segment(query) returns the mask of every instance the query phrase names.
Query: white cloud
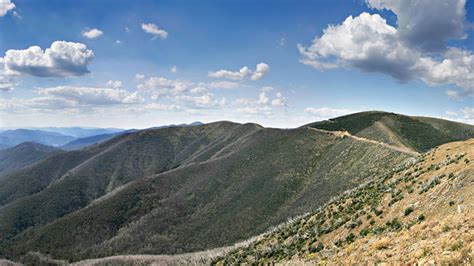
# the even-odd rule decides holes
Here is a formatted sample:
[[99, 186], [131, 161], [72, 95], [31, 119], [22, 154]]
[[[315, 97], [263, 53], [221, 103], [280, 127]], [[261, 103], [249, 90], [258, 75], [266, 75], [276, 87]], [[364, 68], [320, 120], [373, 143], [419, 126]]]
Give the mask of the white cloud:
[[138, 89], [144, 91], [151, 93], [154, 99], [158, 99], [161, 95], [175, 95], [184, 93], [189, 91], [194, 85], [192, 82], [180, 80], [174, 80], [161, 77], [151, 77], [147, 79], [143, 77], [140, 82], [137, 86]]
[[99, 105], [122, 104], [135, 104], [143, 102], [143, 99], [137, 91], [132, 93], [126, 90], [122, 89], [107, 88], [85, 87], [63, 86], [57, 86], [59, 87], [41, 88], [37, 89], [38, 94], [41, 96], [49, 96], [58, 99], [64, 99], [75, 103], [75, 105]]
[[15, 8], [15, 4], [13, 3], [9, 0], [0, 0], [0, 17], [2, 17], [6, 15], [8, 11], [13, 10]]
[[117, 44], [121, 44], [122, 42], [120, 40], [116, 40], [115, 44], [116, 43]]
[[0, 91], [7, 92], [13, 90], [14, 86], [12, 83], [10, 83], [2, 82], [0, 79]]
[[83, 75], [90, 72], [87, 68], [88, 63], [93, 59], [94, 54], [91, 50], [87, 49], [87, 46], [81, 43], [77, 43], [61, 41], [56, 41], [52, 43], [51, 47], [43, 51], [39, 46], [32, 46], [25, 50], [7, 50], [5, 56], [2, 60], [4, 61], [5, 69], [7, 72], [19, 74], [26, 74], [34, 76], [47, 77], [55, 77], [78, 76]]
[[123, 84], [122, 81], [118, 80], [109, 80], [106, 84], [107, 87], [118, 89], [123, 88]]
[[246, 66], [243, 67], [238, 71], [220, 70], [208, 73], [208, 76], [214, 78], [221, 78], [233, 80], [238, 81], [238, 80], [242, 80], [246, 78], [249, 78], [253, 80], [258, 80], [264, 77], [264, 75], [270, 71], [270, 67], [266, 64], [264, 63], [260, 63], [256, 65], [256, 69], [257, 70], [253, 71]]
[[11, 75], [11, 73], [7, 73], [5, 70], [4, 62], [3, 58], [0, 57], [0, 91], [6, 92], [11, 91], [13, 90], [15, 85], [16, 85], [16, 77], [15, 75]]
[[[447, 117], [447, 118], [444, 119], [448, 119], [460, 122], [474, 125], [474, 107], [462, 107], [458, 112], [452, 111], [446, 111], [445, 113]], [[440, 117], [443, 118], [445, 117]]]
[[210, 109], [214, 108], [223, 107], [226, 103], [226, 99], [224, 98], [219, 99], [221, 100], [216, 99], [214, 95], [210, 93], [207, 93], [199, 96], [179, 95], [175, 96], [174, 99], [175, 100], [179, 102], [182, 102], [188, 106], [192, 108], [203, 109]]
[[314, 116], [318, 118], [324, 118], [322, 119], [332, 118], [345, 115], [347, 114], [354, 113], [354, 111], [347, 109], [340, 109], [324, 107], [320, 108], [307, 107], [309, 108], [305, 108], [305, 112]]
[[[300, 62], [321, 70], [339, 67], [359, 69], [363, 72], [380, 72], [391, 76], [399, 82], [406, 82], [417, 78], [422, 80], [430, 86], [436, 86], [453, 84], [465, 90], [464, 95], [474, 95], [474, 54], [470, 51], [445, 46], [448, 39], [461, 38], [464, 31], [465, 0], [455, 0], [454, 5], [447, 7], [447, 2], [438, 0], [401, 1], [383, 0], [368, 0], [370, 6], [379, 9], [385, 8], [394, 11], [398, 18], [397, 24], [398, 28], [389, 25], [384, 18], [377, 14], [362, 13], [356, 17], [349, 16], [339, 25], [330, 25], [324, 30], [322, 35], [315, 38], [310, 46], [306, 47], [299, 44], [298, 48], [302, 56]], [[441, 11], [446, 6], [446, 15]], [[428, 20], [433, 24], [425, 24]], [[443, 45], [443, 49], [438, 48]]]
[[471, 120], [471, 124], [474, 119], [474, 107], [463, 107], [465, 108], [461, 109], [461, 112], [465, 120], [466, 119]]
[[268, 96], [267, 95], [266, 91], [262, 91], [259, 93], [259, 97], [257, 103], [260, 104], [267, 104], [269, 100]]
[[147, 33], [154, 35], [154, 38], [166, 39], [168, 35], [168, 32], [162, 29], [161, 29], [156, 25], [152, 23], [147, 23], [149, 24], [142, 23], [141, 26], [142, 29]]
[[277, 108], [282, 107], [287, 107], [287, 100], [280, 91], [275, 94], [275, 98], [271, 99], [268, 95], [273, 89], [272, 87], [262, 87], [258, 95], [258, 99], [244, 98], [239, 98], [235, 100], [233, 104], [237, 109], [237, 111], [242, 113], [256, 115], [260, 115], [269, 116], [273, 114], [274, 108], [271, 107]]
[[173, 111], [177, 111], [181, 110], [181, 107], [177, 105], [172, 104], [166, 105], [167, 104], [152, 103], [148, 103], [150, 104], [146, 104], [144, 107], [145, 110], [156, 110]]
[[56, 110], [60, 110], [68, 108], [73, 108], [77, 107], [78, 103], [74, 101], [66, 99], [49, 96], [42, 96], [40, 97], [35, 97], [27, 99], [10, 98], [8, 99], [4, 98], [0, 98], [0, 110], [8, 112], [25, 112], [30, 115], [32, 111], [41, 111]]
[[103, 33], [102, 31], [95, 28], [87, 31], [83, 31], [82, 34], [85, 37], [90, 39], [94, 39], [99, 37], [104, 34]]
[[263, 63], [259, 63], [258, 65], [257, 63], [256, 69], [251, 77], [252, 80], [258, 80], [262, 78], [263, 78], [264, 75], [270, 71], [270, 67], [267, 64]]
[[171, 67], [170, 72], [173, 73], [177, 73], [178, 70], [176, 66], [172, 66], [174, 67]]
[[142, 80], [146, 77], [142, 74], [136, 74], [135, 77], [137, 80]]
[[271, 105], [274, 106], [279, 106], [277, 107], [285, 106], [287, 105], [287, 101], [286, 96], [285, 98], [281, 92], [277, 92], [276, 94], [276, 98], [272, 100]]
[[449, 98], [453, 100], [459, 100], [461, 99], [461, 95], [457, 91], [453, 90], [449, 90], [445, 92], [448, 97]]
[[220, 89], [235, 89], [240, 87], [240, 84], [236, 82], [226, 81], [216, 81], [218, 82], [213, 82], [209, 83], [209, 87], [211, 88]]
[[419, 0], [415, 1], [411, 0], [367, 0], [368, 5], [372, 8], [381, 10], [386, 9], [394, 12], [397, 16], [397, 33], [402, 41], [411, 47], [419, 47], [425, 50], [431, 51], [444, 49], [448, 40], [453, 39], [460, 39], [466, 36], [465, 31], [467, 27], [465, 20], [466, 12], [465, 10], [466, 0]]

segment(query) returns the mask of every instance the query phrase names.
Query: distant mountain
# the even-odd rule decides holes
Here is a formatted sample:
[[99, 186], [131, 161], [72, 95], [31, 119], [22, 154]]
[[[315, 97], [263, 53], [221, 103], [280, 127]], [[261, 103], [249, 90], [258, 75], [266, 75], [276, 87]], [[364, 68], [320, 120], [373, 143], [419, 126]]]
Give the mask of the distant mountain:
[[[377, 215], [381, 203], [385, 208], [410, 197], [405, 193], [422, 193], [443, 180], [437, 168], [444, 170], [447, 164], [459, 167], [470, 162], [471, 158], [462, 148], [467, 147], [463, 142], [448, 144], [453, 153], [419, 157], [419, 151], [428, 149], [437, 143], [470, 137], [471, 126], [436, 119], [411, 117], [381, 112], [367, 112], [316, 123], [294, 129], [279, 129], [265, 128], [255, 124], [240, 124], [229, 122], [219, 122], [194, 126], [176, 126], [125, 133], [83, 149], [52, 155], [29, 167], [23, 168], [0, 179], [0, 257], [17, 260], [34, 251], [70, 261], [124, 254], [169, 254], [190, 252], [222, 247], [256, 236], [292, 218], [309, 213], [316, 213], [314, 218], [295, 223], [287, 230], [273, 238], [283, 242], [273, 250], [274, 241], [265, 242], [274, 252], [266, 254], [267, 245], [257, 251], [251, 246], [248, 254], [258, 254], [255, 260], [265, 263], [261, 258], [286, 258], [287, 253], [304, 255], [307, 249], [314, 252], [307, 240], [315, 235], [324, 238], [323, 245], [343, 245], [355, 239], [357, 231], [347, 234], [339, 228], [350, 229], [359, 228], [363, 217]], [[251, 257], [241, 259], [246, 249], [221, 258], [229, 262], [251, 261]], [[398, 227], [392, 220], [376, 220], [378, 226], [370, 229], [373, 234], [385, 223], [385, 228]], [[354, 199], [326, 208], [339, 195], [350, 195]], [[436, 193], [448, 193], [457, 183], [452, 183]], [[404, 211], [405, 206], [398, 205], [397, 212]], [[435, 200], [437, 194], [431, 194], [430, 199]], [[331, 244], [329, 239], [340, 240]], [[318, 213], [320, 207], [327, 211]], [[453, 167], [454, 176], [458, 173]]]
[[[61, 149], [68, 150], [75, 150], [90, 146], [96, 144], [98, 144], [111, 138], [124, 133], [136, 132], [140, 130], [134, 129], [129, 129], [131, 130], [126, 130], [119, 132], [108, 134], [104, 134], [86, 137], [77, 139], [70, 142], [60, 147]], [[176, 127], [197, 126], [203, 124], [200, 122], [194, 122], [190, 124], [185, 124], [173, 125], [175, 124], [154, 127], [148, 129], [157, 129], [171, 127]]]
[[11, 146], [3, 144], [0, 143], [0, 150], [3, 150], [8, 148], [11, 147]]
[[53, 147], [35, 143], [31, 142], [25, 142], [18, 145], [4, 150], [0, 150], [0, 176], [4, 175], [41, 160], [53, 154], [62, 151], [58, 149]]
[[53, 146], [60, 146], [71, 141], [75, 139], [75, 137], [65, 135], [58, 133], [38, 130], [18, 129], [13, 130], [7, 130], [0, 132], [0, 145], [11, 147], [19, 144], [25, 142], [34, 142], [46, 145]]
[[333, 131], [346, 131], [353, 135], [362, 137], [419, 152], [424, 152], [439, 145], [449, 142], [468, 139], [474, 137], [474, 126], [435, 118], [421, 117], [413, 117], [392, 113], [376, 111], [371, 111], [352, 114], [324, 121], [308, 124], [307, 126], [324, 130]]
[[439, 265], [471, 265], [474, 259], [473, 242], [474, 213], [471, 208], [474, 204], [474, 139], [446, 144], [428, 153], [424, 154], [412, 163], [398, 167], [393, 171], [338, 197], [320, 209], [293, 220], [260, 237], [241, 248], [235, 249], [213, 262], [219, 265], [271, 265], [275, 264], [290, 265], [306, 264], [311, 265], [327, 264], [332, 265], [350, 265], [354, 264], [369, 265], [376, 264], [399, 265], [423, 265], [428, 264]]
[[317, 208], [333, 197], [359, 184], [412, 157], [412, 154], [372, 142], [308, 128], [286, 130], [264, 128], [255, 124], [239, 124], [228, 122], [219, 122], [204, 125], [143, 130], [133, 133], [126, 133], [85, 149], [54, 155], [35, 165], [0, 180], [0, 254], [15, 259], [32, 250], [50, 254], [57, 258], [72, 260], [118, 254], [141, 254], [180, 253], [228, 245], [260, 233], [294, 216]]
[[64, 145], [60, 146], [61, 149], [66, 150], [76, 150], [81, 149], [85, 147], [87, 147], [91, 145], [98, 144], [105, 141], [110, 139], [122, 133], [123, 132], [118, 132], [120, 133], [104, 134], [91, 136], [87, 137], [79, 138], [67, 143]]
[[81, 138], [93, 136], [98, 135], [111, 134], [120, 132], [124, 131], [124, 129], [112, 128], [97, 128], [77, 127], [43, 127], [39, 128], [35, 128], [35, 129], [52, 132], [60, 133], [60, 134], [72, 136], [77, 138]]

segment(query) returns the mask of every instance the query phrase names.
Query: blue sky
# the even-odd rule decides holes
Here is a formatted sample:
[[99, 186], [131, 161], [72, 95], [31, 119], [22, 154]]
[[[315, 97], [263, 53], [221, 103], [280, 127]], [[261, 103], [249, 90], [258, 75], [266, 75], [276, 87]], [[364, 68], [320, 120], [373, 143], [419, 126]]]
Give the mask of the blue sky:
[[[402, 1], [388, 0], [254, 1], [147, 1], [42, 1], [0, 0], [0, 69], [0, 122], [2, 127], [43, 126], [84, 126], [142, 128], [164, 124], [225, 120], [241, 122], [254, 122], [273, 127], [293, 127], [314, 121], [363, 110], [383, 110], [406, 114], [441, 117], [474, 124], [474, 39], [473, 35], [474, 1], [455, 0], [449, 7], [443, 6], [444, 0]], [[51, 55], [44, 51], [51, 47]], [[30, 48], [38, 45], [40, 50]]]

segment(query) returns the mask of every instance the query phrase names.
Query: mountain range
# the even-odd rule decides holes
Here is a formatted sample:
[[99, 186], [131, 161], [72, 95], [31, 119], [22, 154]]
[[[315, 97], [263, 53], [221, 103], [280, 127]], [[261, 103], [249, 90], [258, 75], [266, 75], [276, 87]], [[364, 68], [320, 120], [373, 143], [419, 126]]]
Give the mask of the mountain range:
[[[32, 160], [33, 164], [6, 161], [12, 171], [0, 177], [0, 256], [27, 263], [33, 251], [69, 262], [124, 254], [175, 254], [216, 249], [255, 237], [295, 217], [319, 215], [323, 209], [336, 214], [340, 209], [326, 209], [337, 199], [349, 195], [363, 206], [384, 197], [386, 189], [390, 189], [391, 200], [401, 195], [401, 187], [383, 187], [379, 180], [398, 180], [401, 172], [406, 173], [424, 158], [423, 168], [428, 168], [428, 152], [445, 143], [474, 138], [474, 126], [438, 119], [405, 116], [386, 112], [364, 112], [306, 125], [295, 129], [281, 129], [265, 128], [256, 124], [240, 124], [226, 121], [190, 126], [178, 126], [125, 132], [78, 150], [49, 152]], [[289, 244], [296, 240], [298, 245], [284, 248], [287, 242], [282, 242], [281, 247], [290, 253], [265, 253], [264, 257], [235, 256], [245, 252], [261, 254], [251, 245], [218, 258], [214, 262], [260, 262], [289, 261], [314, 253], [312, 249], [308, 238], [287, 238]], [[331, 232], [347, 225], [348, 214], [341, 212], [332, 223], [323, 225]], [[300, 224], [290, 223], [293, 229], [283, 234], [291, 236], [303, 234], [307, 227], [299, 228]], [[417, 191], [431, 184], [427, 173], [419, 174], [421, 184], [413, 189]], [[265, 250], [273, 250], [274, 241], [261, 242]], [[460, 162], [468, 157], [461, 158], [454, 152], [448, 156]], [[372, 192], [373, 188], [364, 184], [380, 187], [380, 191]], [[360, 223], [353, 234], [359, 234]], [[433, 164], [442, 159], [435, 157]]]

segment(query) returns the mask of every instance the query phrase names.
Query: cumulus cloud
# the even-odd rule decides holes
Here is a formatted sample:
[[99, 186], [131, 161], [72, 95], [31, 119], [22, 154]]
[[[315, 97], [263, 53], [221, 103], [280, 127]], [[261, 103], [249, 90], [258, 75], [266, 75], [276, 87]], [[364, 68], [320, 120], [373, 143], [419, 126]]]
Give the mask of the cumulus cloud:
[[372, 8], [381, 10], [384, 9], [389, 10], [397, 15], [397, 34], [401, 40], [405, 42], [411, 47], [415, 46], [430, 51], [444, 49], [448, 40], [453, 39], [461, 39], [465, 37], [465, 32], [467, 25], [465, 21], [466, 14], [465, 5], [467, 0], [453, 0], [449, 1], [441, 0], [367, 0], [367, 4]]
[[94, 58], [94, 53], [83, 44], [79, 43], [60, 41], [54, 41], [49, 49], [43, 50], [38, 46], [32, 46], [24, 50], [7, 50], [3, 59], [4, 65], [6, 72], [21, 74], [25, 74], [42, 77], [56, 77], [79, 76], [90, 72], [87, 68], [89, 62]]
[[194, 84], [192, 82], [181, 80], [175, 80], [169, 79], [162, 77], [151, 77], [147, 79], [144, 77], [140, 79], [141, 81], [137, 86], [138, 89], [150, 93], [155, 100], [159, 98], [160, 96], [165, 95], [175, 95], [187, 92], [191, 89]]
[[[417, 78], [432, 86], [446, 85], [453, 84], [466, 91], [465, 95], [472, 95], [474, 91], [474, 54], [470, 51], [446, 46], [446, 42], [451, 39], [463, 37], [465, 26], [465, 0], [456, 0], [452, 3], [440, 0], [421, 0], [417, 1], [399, 0], [368, 0], [369, 6], [378, 9], [385, 9], [392, 10], [397, 16], [397, 28], [388, 24], [384, 18], [377, 14], [362, 13], [356, 17], [349, 16], [340, 25], [330, 25], [324, 30], [322, 35], [315, 38], [309, 46], [297, 45], [302, 57], [300, 61], [317, 69], [322, 70], [340, 67], [357, 69], [363, 72], [379, 72], [389, 75], [399, 82], [406, 82]], [[446, 8], [446, 12], [441, 11]]]
[[0, 17], [1, 17], [5, 16], [8, 12], [9, 11], [13, 10], [15, 8], [15, 4], [9, 0], [0, 0]]
[[168, 32], [164, 30], [159, 28], [156, 24], [150, 23], [147, 24], [143, 23], [142, 22], [141, 27], [145, 32], [153, 35], [155, 40], [155, 38], [166, 39], [168, 35]]
[[89, 87], [60, 86], [59, 86], [58, 87], [44, 88], [37, 89], [38, 94], [42, 96], [50, 96], [75, 102], [78, 105], [99, 105], [122, 104], [136, 104], [144, 101], [138, 92], [134, 92], [132, 93], [124, 89], [105, 88]]
[[241, 80], [248, 78], [252, 80], [258, 80], [264, 77], [264, 75], [270, 71], [270, 67], [265, 63], [260, 63], [256, 65], [256, 67], [255, 71], [253, 71], [246, 66], [243, 67], [238, 71], [220, 70], [208, 73], [208, 76], [214, 78], [219, 78], [228, 79], [236, 81]]
[[82, 32], [82, 35], [87, 38], [92, 39], [94, 39], [99, 37], [104, 34], [103, 33], [102, 31], [95, 28], [87, 31]]
[[177, 73], [178, 70], [176, 66], [172, 66], [174, 67], [171, 67], [170, 72], [173, 73]]
[[263, 63], [259, 63], [258, 65], [257, 63], [256, 69], [253, 73], [251, 77], [252, 80], [258, 80], [262, 78], [263, 78], [264, 75], [270, 71], [270, 67], [267, 64]]
[[237, 111], [242, 113], [256, 115], [262, 115], [269, 116], [273, 114], [274, 108], [287, 107], [287, 100], [281, 92], [277, 92], [274, 98], [270, 99], [269, 93], [274, 90], [272, 87], [262, 87], [258, 95], [257, 99], [247, 98], [239, 98], [235, 100], [233, 104], [237, 109]]

